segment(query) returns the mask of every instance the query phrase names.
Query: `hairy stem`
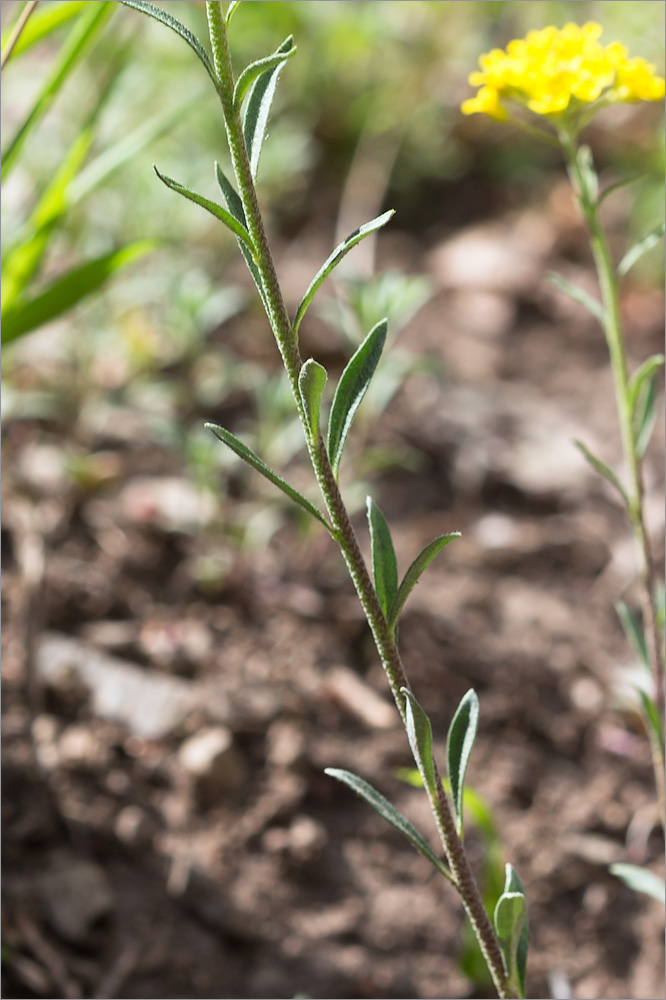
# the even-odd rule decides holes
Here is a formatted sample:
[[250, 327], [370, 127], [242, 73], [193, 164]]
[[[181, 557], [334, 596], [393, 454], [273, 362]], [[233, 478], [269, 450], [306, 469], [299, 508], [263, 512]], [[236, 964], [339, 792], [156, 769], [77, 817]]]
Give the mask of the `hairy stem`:
[[[269, 318], [289, 379], [297, 408], [303, 424], [312, 465], [339, 545], [361, 602], [394, 698], [402, 719], [406, 721], [405, 699], [400, 688], [410, 688], [392, 631], [386, 622], [329, 460], [322, 436], [311, 433], [300, 395], [298, 381], [302, 361], [281, 290], [259, 206], [239, 113], [233, 102], [233, 75], [225, 25], [219, 0], [206, 3], [212, 48], [232, 160], [249, 231], [255, 250], [255, 259], [265, 289]], [[450, 803], [442, 790], [436, 802], [432, 803], [438, 830], [462, 900], [473, 926], [501, 1000], [508, 1000], [512, 997], [498, 941], [486, 913], [462, 843], [457, 834]]]

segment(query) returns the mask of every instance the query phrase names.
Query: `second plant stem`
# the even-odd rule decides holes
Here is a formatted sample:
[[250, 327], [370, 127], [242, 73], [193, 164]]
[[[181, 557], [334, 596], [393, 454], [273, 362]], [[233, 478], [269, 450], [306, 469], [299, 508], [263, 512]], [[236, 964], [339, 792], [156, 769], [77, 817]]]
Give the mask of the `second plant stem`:
[[[282, 357], [305, 433], [312, 465], [325, 502], [333, 529], [361, 602], [394, 698], [402, 719], [406, 721], [405, 698], [400, 689], [410, 687], [393, 634], [384, 617], [330, 463], [322, 435], [311, 433], [300, 395], [298, 381], [302, 360], [283, 297], [260, 211], [239, 112], [233, 100], [234, 81], [225, 23], [219, 0], [210, 0], [206, 4], [211, 42], [230, 151], [248, 228], [255, 250], [255, 259], [265, 292], [271, 325]], [[451, 807], [440, 783], [438, 796], [431, 803], [438, 829], [454, 880], [490, 971], [500, 1000], [509, 1000], [513, 995], [509, 985], [499, 943], [485, 909], [463, 845], [457, 833]]]

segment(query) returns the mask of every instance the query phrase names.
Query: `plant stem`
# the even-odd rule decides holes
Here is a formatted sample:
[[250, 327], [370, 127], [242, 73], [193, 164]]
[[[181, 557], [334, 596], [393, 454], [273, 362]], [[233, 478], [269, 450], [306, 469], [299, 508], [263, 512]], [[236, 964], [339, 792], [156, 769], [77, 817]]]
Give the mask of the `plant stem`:
[[[302, 361], [283, 297], [261, 215], [239, 113], [233, 102], [233, 74], [225, 24], [219, 0], [207, 0], [206, 4], [212, 49], [232, 161], [246, 217], [247, 227], [255, 247], [255, 260], [264, 286], [271, 325], [282, 357], [305, 433], [312, 464], [340, 547], [365, 613], [394, 698], [402, 719], [406, 721], [405, 699], [400, 688], [410, 688], [393, 634], [385, 619], [333, 472], [321, 433], [311, 434], [297, 383]], [[438, 801], [432, 803], [439, 834], [460, 894], [491, 972], [500, 1000], [509, 1000], [513, 995], [510, 990], [499, 944], [487, 915], [462, 843], [457, 834], [450, 804], [442, 789]]]
[[28, 20], [35, 9], [39, 0], [28, 0], [15, 25], [0, 57], [0, 68], [4, 69], [5, 65], [10, 58]]
[[[639, 550], [641, 567], [641, 592], [643, 623], [647, 652], [655, 689], [655, 699], [661, 720], [664, 720], [664, 678], [662, 637], [655, 612], [656, 575], [650, 539], [645, 522], [643, 470], [633, 426], [629, 387], [629, 377], [619, 303], [618, 281], [599, 211], [599, 199], [595, 191], [590, 191], [588, 180], [580, 167], [575, 139], [563, 133], [560, 137], [566, 156], [570, 175], [581, 210], [587, 224], [604, 307], [604, 331], [609, 351], [624, 459], [629, 474], [628, 504], [627, 511]], [[653, 753], [656, 781], [663, 815], [664, 797], [664, 763], [662, 755]]]

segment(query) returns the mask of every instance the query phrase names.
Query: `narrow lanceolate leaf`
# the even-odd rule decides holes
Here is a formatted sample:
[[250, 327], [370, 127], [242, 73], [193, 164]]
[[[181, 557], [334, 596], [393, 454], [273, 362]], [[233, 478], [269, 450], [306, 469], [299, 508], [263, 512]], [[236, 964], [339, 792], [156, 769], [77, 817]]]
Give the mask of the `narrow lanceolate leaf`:
[[363, 225], [352, 233], [342, 242], [336, 248], [324, 263], [311, 282], [296, 312], [293, 325], [294, 334], [296, 334], [305, 313], [316, 293], [327, 277], [335, 267], [346, 255], [349, 251], [366, 237], [386, 224], [395, 212], [390, 210], [373, 220]]
[[643, 173], [623, 178], [611, 184], [599, 194], [597, 201], [597, 206], [600, 206], [607, 197], [621, 189], [642, 179], [646, 175]]
[[[216, 161], [215, 168], [217, 181], [228, 209], [231, 214], [246, 228], [246, 218], [241, 199], [233, 186], [221, 169], [220, 165]], [[244, 242], [238, 239], [238, 244], [259, 292], [267, 314], [270, 316], [270, 312], [258, 266], [251, 252]]]
[[240, 5], [243, 0], [231, 0], [225, 14], [225, 24], [228, 26], [230, 22], [233, 15]]
[[320, 409], [322, 394], [327, 378], [327, 371], [313, 359], [308, 359], [303, 365], [299, 374], [299, 390], [308, 421], [310, 437], [316, 440], [319, 430]]
[[398, 586], [397, 563], [389, 527], [380, 509], [368, 495], [366, 502], [371, 541], [374, 584], [376, 593], [385, 618], [388, 618], [389, 610], [396, 595]]
[[638, 693], [641, 703], [650, 741], [663, 760], [664, 754], [664, 732], [662, 726], [659, 710], [655, 700], [646, 692], [641, 688], [637, 688]]
[[170, 28], [184, 39], [196, 54], [204, 66], [215, 86], [218, 90], [218, 80], [211, 60], [206, 50], [198, 38], [187, 28], [170, 14], [166, 13], [163, 9], [143, 0], [121, 0], [126, 6], [136, 9], [160, 22]]
[[658, 369], [664, 365], [665, 359], [663, 354], [658, 354], [650, 357], [643, 362], [630, 378], [628, 384], [628, 396], [630, 409], [632, 416], [634, 415], [639, 397], [647, 381]]
[[636, 892], [642, 893], [647, 895], [664, 905], [666, 887], [663, 879], [652, 872], [639, 866], [622, 863], [617, 863], [610, 866], [609, 871], [624, 882], [630, 888]]
[[295, 49], [293, 39], [290, 35], [276, 52], [283, 57], [278, 63], [263, 71], [252, 83], [243, 118], [243, 128], [245, 141], [251, 165], [252, 177], [256, 178], [261, 148], [264, 140], [266, 127], [279, 73], [285, 62]]
[[632, 417], [632, 424], [637, 454], [642, 458], [647, 450], [657, 418], [657, 391], [656, 387], [657, 373], [655, 370], [651, 375], [644, 380], [638, 392]]
[[445, 864], [438, 858], [425, 839], [407, 819], [382, 795], [371, 785], [352, 773], [345, 770], [333, 768], [326, 768], [325, 773], [346, 785], [367, 802], [378, 814], [392, 825], [442, 874], [449, 880], [453, 881], [452, 875]]
[[553, 285], [562, 291], [579, 304], [586, 308], [602, 325], [604, 322], [604, 312], [602, 303], [583, 289], [571, 283], [561, 275], [551, 271], [546, 275]]
[[157, 245], [156, 241], [142, 240], [74, 268], [48, 286], [43, 292], [31, 299], [18, 301], [2, 314], [2, 343], [8, 343], [55, 319], [75, 306], [79, 301], [101, 288], [112, 275], [142, 256]]
[[315, 505], [289, 484], [265, 463], [249, 448], [229, 431], [216, 424], [206, 423], [205, 427], [229, 447], [243, 460], [261, 474], [295, 502], [323, 524], [331, 534], [335, 533], [323, 514]]
[[297, 47], [293, 44], [286, 54], [282, 49], [286, 42], [275, 53], [254, 62], [247, 66], [239, 76], [235, 86], [233, 98], [235, 110], [239, 110], [244, 99], [250, 88], [256, 79], [265, 72], [281, 68], [282, 64], [295, 53]]
[[402, 581], [390, 608], [388, 618], [388, 623], [391, 628], [395, 629], [400, 613], [410, 593], [419, 580], [422, 573], [439, 552], [453, 540], [461, 536], [461, 532], [452, 532], [436, 538], [423, 549], [409, 567]]
[[624, 601], [617, 601], [615, 608], [626, 636], [630, 644], [638, 656], [641, 662], [648, 672], [651, 673], [646, 641], [642, 625], [637, 616], [633, 614]]
[[592, 454], [586, 446], [581, 442], [575, 439], [574, 443], [591, 466], [618, 490], [627, 508], [630, 508], [630, 502], [627, 494], [616, 474], [602, 461]]
[[494, 920], [495, 928], [504, 957], [510, 980], [515, 987], [521, 1000], [525, 998], [526, 969], [529, 944], [529, 932], [527, 906], [524, 887], [518, 874], [511, 864], [506, 864], [504, 889], [495, 909]]
[[458, 833], [461, 837], [463, 828], [463, 806], [464, 780], [470, 756], [476, 735], [479, 715], [479, 706], [478, 697], [471, 688], [462, 699], [451, 723], [447, 738], [447, 756], [449, 777]]
[[371, 331], [350, 360], [342, 374], [335, 393], [329, 417], [328, 436], [328, 453], [334, 473], [337, 473], [344, 445], [355, 414], [364, 396], [379, 361], [387, 333], [387, 319], [382, 319]]
[[435, 776], [432, 742], [432, 728], [429, 718], [412, 693], [406, 688], [401, 688], [402, 692], [405, 697], [407, 732], [411, 750], [427, 791], [433, 800], [437, 794], [437, 784]]
[[621, 277], [627, 274], [628, 272], [642, 256], [659, 244], [665, 233], [665, 224], [662, 222], [634, 245], [625, 255], [620, 262], [617, 268], [617, 273]]
[[161, 173], [156, 166], [152, 166], [158, 177], [166, 186], [202, 207], [225, 224], [248, 248], [252, 251], [252, 242], [249, 234], [243, 224], [238, 221], [231, 213], [216, 203], [192, 191], [173, 179]]
[[[66, 0], [66, 2], [56, 2], [36, 8], [26, 23], [12, 51], [12, 59], [27, 49], [49, 35], [67, 21], [76, 16], [87, 0]], [[14, 27], [12, 25], [6, 29], [2, 31], [1, 44], [3, 52]]]

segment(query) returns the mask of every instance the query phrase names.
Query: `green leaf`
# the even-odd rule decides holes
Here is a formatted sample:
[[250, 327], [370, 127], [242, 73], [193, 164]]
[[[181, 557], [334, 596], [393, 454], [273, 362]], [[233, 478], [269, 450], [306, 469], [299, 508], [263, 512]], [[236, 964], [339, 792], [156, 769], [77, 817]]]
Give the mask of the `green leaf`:
[[621, 863], [616, 863], [609, 866], [609, 871], [624, 882], [627, 886], [636, 892], [648, 895], [663, 905], [665, 901], [665, 885], [663, 880], [653, 872], [636, 865]]
[[623, 178], [611, 184], [599, 194], [597, 201], [597, 206], [600, 206], [607, 197], [621, 189], [642, 179], [645, 177], [644, 172], [633, 176]]
[[439, 552], [454, 539], [461, 537], [461, 532], [452, 532], [436, 538], [425, 547], [414, 560], [407, 571], [401, 583], [391, 606], [388, 618], [389, 627], [394, 630], [401, 611], [409, 595], [419, 580], [423, 572]]
[[581, 145], [578, 150], [577, 157], [578, 167], [583, 179], [586, 192], [591, 202], [597, 201], [598, 193], [598, 177], [594, 165], [593, 157], [590, 147], [586, 145]]
[[634, 415], [641, 391], [647, 381], [658, 369], [664, 365], [665, 359], [664, 354], [658, 354], [647, 358], [631, 376], [628, 382], [628, 398], [631, 414]]
[[590, 465], [618, 490], [627, 508], [631, 506], [627, 493], [615, 473], [603, 462], [591, 453], [587, 447], [577, 439], [573, 442]]
[[294, 40], [290, 37], [276, 52], [252, 63], [245, 68], [238, 78], [234, 90], [233, 100], [235, 111], [239, 110], [246, 95], [255, 80], [264, 73], [275, 69], [279, 70], [287, 59], [291, 57], [296, 51], [296, 45], [292, 45], [285, 55], [284, 46], [289, 42]]
[[175, 32], [186, 41], [199, 58], [218, 91], [219, 91], [219, 83], [211, 60], [205, 48], [196, 36], [180, 22], [162, 9], [144, 0], [120, 0], [127, 6], [135, 9], [151, 17], [165, 25]]
[[370, 381], [379, 361], [387, 333], [387, 320], [383, 319], [373, 328], [350, 360], [343, 372], [336, 389], [329, 417], [328, 436], [328, 452], [333, 470], [336, 476], [347, 435], [356, 412], [367, 390]]
[[571, 283], [560, 274], [553, 272], [549, 272], [546, 276], [551, 283], [589, 311], [603, 326], [604, 322], [604, 311], [602, 303], [583, 289]]
[[657, 391], [656, 387], [657, 377], [657, 370], [644, 380], [638, 392], [632, 422], [632, 427], [635, 439], [637, 453], [640, 458], [644, 456], [655, 426], [657, 415]]
[[651, 671], [646, 641], [641, 622], [631, 611], [624, 601], [617, 601], [615, 608], [626, 636], [630, 644], [638, 656], [641, 662], [651, 675]]
[[338, 245], [324, 263], [311, 282], [298, 308], [294, 320], [293, 329], [295, 336], [305, 313], [316, 293], [327, 277], [339, 262], [345, 257], [348, 252], [368, 235], [385, 225], [393, 215], [394, 211], [390, 210], [373, 220], [363, 225], [352, 233]]
[[2, 318], [2, 343], [8, 343], [55, 319], [71, 309], [84, 298], [101, 288], [111, 276], [158, 245], [155, 240], [142, 240], [78, 266], [56, 280], [41, 293], [28, 300], [20, 300], [4, 312]]
[[166, 186], [207, 210], [211, 214], [221, 221], [252, 251], [252, 245], [251, 238], [245, 227], [228, 211], [216, 203], [192, 191], [173, 179], [161, 173], [155, 165], [153, 165], [154, 171], [158, 177]]
[[311, 439], [316, 439], [319, 431], [320, 410], [322, 394], [327, 378], [327, 371], [318, 363], [310, 357], [303, 365], [299, 374], [299, 390], [308, 421]]
[[506, 864], [506, 881], [504, 890], [497, 903], [494, 915], [494, 926], [504, 958], [510, 980], [515, 986], [521, 999], [525, 997], [525, 981], [527, 952], [529, 943], [526, 900], [521, 881], [511, 865]]
[[87, 49], [92, 46], [105, 21], [113, 15], [115, 5], [109, 0], [89, 0], [79, 14], [77, 20], [58, 53], [31, 109], [18, 131], [2, 154], [2, 163], [3, 177], [6, 178], [15, 165], [23, 146], [34, 128], [50, 107], [61, 88]]
[[407, 733], [413, 756], [431, 800], [435, 799], [437, 795], [437, 785], [435, 773], [432, 743], [432, 727], [428, 717], [412, 693], [406, 688], [400, 689], [405, 697], [406, 721]]
[[271, 105], [275, 91], [280, 70], [295, 48], [292, 36], [289, 36], [276, 52], [283, 56], [280, 62], [270, 68], [263, 71], [252, 83], [243, 118], [243, 130], [253, 178], [256, 178], [260, 154]]
[[637, 690], [641, 703], [650, 741], [654, 746], [655, 750], [659, 752], [663, 761], [664, 751], [664, 732], [658, 707], [654, 699], [643, 689], [637, 686]]
[[[217, 181], [228, 209], [231, 213], [242, 225], [246, 227], [246, 218], [241, 198], [223, 172], [220, 166], [216, 161], [215, 168]], [[266, 312], [270, 317], [270, 312], [261, 277], [257, 264], [245, 243], [239, 240], [239, 246], [262, 299]]]
[[[12, 53], [12, 59], [49, 35], [59, 27], [76, 16], [87, 0], [63, 0], [65, 2], [44, 4], [36, 8], [25, 25]], [[13, 25], [2, 31], [1, 46], [3, 51], [12, 32]]]
[[462, 837], [463, 823], [463, 800], [465, 775], [476, 735], [479, 715], [479, 705], [478, 698], [474, 690], [470, 689], [461, 700], [450, 726], [447, 738], [447, 751], [448, 769], [458, 834]]
[[621, 277], [625, 276], [632, 267], [648, 252], [659, 244], [665, 233], [665, 223], [662, 222], [635, 244], [625, 255], [617, 266], [617, 274]]
[[371, 541], [374, 584], [376, 593], [385, 618], [388, 618], [389, 610], [397, 592], [398, 585], [397, 564], [389, 527], [380, 509], [369, 495], [366, 502]]
[[425, 839], [407, 819], [380, 793], [371, 785], [349, 771], [333, 768], [326, 768], [325, 773], [346, 785], [362, 798], [382, 817], [407, 838], [412, 845], [442, 874], [453, 883], [452, 875], [444, 863], [438, 858]]
[[229, 431], [216, 424], [206, 423], [205, 427], [229, 447], [243, 460], [266, 478], [305, 510], [322, 523], [334, 537], [335, 533], [322, 512], [310, 501], [290, 485], [267, 465], [249, 448]]
[[240, 5], [243, 0], [231, 0], [225, 14], [225, 24], [228, 26], [230, 22], [233, 15]]

